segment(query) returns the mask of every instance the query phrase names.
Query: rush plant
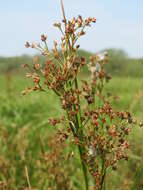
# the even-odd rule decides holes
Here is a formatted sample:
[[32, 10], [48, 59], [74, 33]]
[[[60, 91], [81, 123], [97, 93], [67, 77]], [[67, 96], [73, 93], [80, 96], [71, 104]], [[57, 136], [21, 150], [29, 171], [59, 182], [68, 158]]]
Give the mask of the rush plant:
[[[53, 126], [59, 126], [58, 133], [60, 142], [64, 142], [69, 138], [77, 147], [81, 163], [81, 168], [83, 173], [84, 185], [84, 190], [88, 190], [92, 188], [95, 190], [100, 190], [105, 189], [105, 180], [106, 174], [112, 170], [116, 169], [116, 166], [119, 160], [128, 160], [127, 151], [128, 153], [129, 145], [127, 137], [130, 132], [131, 125], [135, 123], [135, 119], [132, 119], [131, 114], [127, 111], [119, 111], [114, 109], [111, 102], [112, 97], [107, 94], [104, 87], [111, 78], [104, 70], [104, 66], [108, 61], [108, 53], [97, 54], [93, 56], [88, 60], [78, 54], [79, 50], [78, 40], [86, 34], [85, 29], [96, 23], [96, 18], [91, 17], [84, 19], [80, 16], [71, 20], [67, 20], [64, 9], [63, 4], [61, 0], [61, 4], [63, 16], [63, 19], [61, 23], [55, 23], [54, 25], [61, 33], [61, 40], [59, 44], [55, 41], [53, 49], [49, 51], [46, 34], [41, 35], [42, 44], [38, 44], [26, 42], [26, 47], [34, 48], [40, 51], [42, 55], [46, 57], [46, 61], [43, 65], [38, 63], [37, 59], [34, 60], [33, 67], [26, 65], [25, 66], [28, 70], [27, 77], [32, 79], [34, 86], [32, 87], [27, 87], [22, 93], [24, 95], [29, 92], [35, 91], [44, 92], [52, 91], [56, 94], [60, 101], [61, 108], [64, 110], [60, 118], [53, 118], [49, 119], [49, 123]], [[89, 77], [82, 77], [81, 74], [83, 68], [89, 69]], [[82, 184], [80, 189], [83, 189]]]

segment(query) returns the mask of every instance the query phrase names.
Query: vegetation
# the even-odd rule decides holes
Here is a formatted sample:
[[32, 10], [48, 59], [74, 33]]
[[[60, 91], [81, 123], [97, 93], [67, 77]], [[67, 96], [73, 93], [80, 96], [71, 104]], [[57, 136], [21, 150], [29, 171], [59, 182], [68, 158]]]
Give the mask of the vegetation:
[[[17, 188], [18, 189], [23, 188], [27, 186], [27, 182], [25, 170], [25, 166], [27, 166], [29, 175], [30, 183], [33, 188], [44, 189], [43, 184], [48, 183], [49, 177], [48, 170], [44, 170], [39, 161], [44, 158], [44, 152], [51, 151], [53, 150], [52, 146], [47, 144], [51, 142], [51, 138], [55, 136], [53, 128], [47, 123], [50, 116], [56, 117], [60, 112], [60, 107], [58, 99], [56, 98], [54, 94], [50, 93], [46, 95], [40, 93], [32, 94], [22, 97], [21, 92], [25, 84], [25, 80], [21, 74], [14, 75], [12, 74], [7, 80], [7, 75], [2, 75], [0, 79], [1, 92], [0, 95], [0, 138], [0, 180], [8, 186], [7, 189]], [[142, 128], [135, 127], [132, 131], [130, 137], [131, 150], [129, 156], [129, 161], [125, 163], [120, 162], [117, 170], [112, 171], [107, 177], [109, 181], [106, 185], [106, 189], [114, 190], [117, 189], [121, 190], [125, 188], [128, 189], [135, 184], [133, 189], [142, 190], [143, 186], [142, 182], [143, 174], [141, 170], [142, 166], [142, 158], [143, 152], [142, 148], [143, 144], [142, 138], [143, 134]], [[143, 106], [142, 98], [143, 94], [142, 90], [143, 82], [142, 78], [132, 78], [134, 77], [127, 78], [121, 77], [123, 78], [114, 77], [106, 87], [107, 92], [112, 92], [116, 99], [120, 92], [120, 98], [113, 104], [117, 108], [123, 110], [127, 109], [133, 112], [133, 114], [138, 120], [142, 120]], [[65, 175], [71, 177], [75, 188], [76, 189], [80, 189], [79, 181], [81, 176], [78, 167], [78, 156], [77, 159], [73, 164], [73, 160], [69, 161], [64, 165], [68, 167], [71, 166], [76, 168], [69, 169], [70, 173]], [[135, 176], [139, 168], [140, 176]], [[71, 154], [73, 148], [71, 145]], [[45, 185], [45, 189], [47, 190], [47, 186]], [[30, 83], [27, 80], [27, 85]]]
[[[106, 65], [105, 66], [106, 71], [110, 73], [112, 77], [113, 76], [118, 77], [118, 76], [129, 77], [142, 77], [143, 75], [143, 58], [137, 59], [128, 57], [128, 56], [123, 50], [117, 49], [107, 49], [102, 52], [107, 51], [109, 56], [108, 59], [108, 64]], [[24, 56], [14, 57], [8, 57], [10, 58], [4, 57], [0, 57], [0, 71], [1, 73], [11, 71], [15, 71], [15, 70], [19, 71], [20, 67], [20, 65], [22, 65], [26, 63], [28, 64], [32, 64], [32, 56], [22, 55]], [[78, 54], [83, 56], [87, 58], [85, 59], [89, 59], [89, 58], [93, 53], [82, 50], [78, 50]], [[45, 59], [41, 56], [39, 55], [35, 55], [38, 56], [39, 60], [40, 63], [44, 63]], [[84, 69], [85, 73], [87, 72], [87, 69]]]
[[[143, 122], [139, 123], [140, 128], [135, 125], [137, 121], [142, 119], [143, 106], [141, 100], [143, 95], [142, 88], [143, 81], [141, 78], [142, 71], [136, 72], [135, 68], [141, 70], [142, 64], [142, 60], [136, 60], [130, 59], [122, 50], [108, 50], [104, 53], [94, 55], [79, 49], [79, 45], [76, 44], [78, 37], [85, 35], [85, 28], [96, 22], [96, 18], [90, 18], [83, 20], [81, 16], [75, 18], [71, 21], [67, 21], [61, 0], [63, 15], [64, 30], [59, 22], [54, 24], [61, 32], [63, 36], [61, 39], [61, 51], [57, 51], [57, 42], [54, 42], [54, 47], [52, 51], [49, 51], [45, 35], [40, 36], [45, 47], [27, 42], [25, 46], [39, 49], [46, 58], [40, 57], [34, 57], [32, 65], [31, 57], [25, 56], [18, 58], [1, 58], [1, 69], [2, 73], [1, 77], [0, 112], [0, 124], [1, 128], [0, 135], [0, 188], [5, 190], [18, 189], [72, 190], [74, 189], [97, 190], [132, 189], [141, 190], [143, 187], [142, 180], [143, 176], [142, 153], [142, 130]], [[28, 80], [22, 77], [23, 73], [17, 65], [23, 65], [27, 70], [26, 77], [32, 79], [32, 83]], [[108, 71], [112, 74], [114, 78], [109, 84], [110, 77]], [[124, 159], [129, 162], [123, 162]], [[23, 92], [24, 85], [26, 87]], [[8, 61], [7, 65], [4, 64]]]

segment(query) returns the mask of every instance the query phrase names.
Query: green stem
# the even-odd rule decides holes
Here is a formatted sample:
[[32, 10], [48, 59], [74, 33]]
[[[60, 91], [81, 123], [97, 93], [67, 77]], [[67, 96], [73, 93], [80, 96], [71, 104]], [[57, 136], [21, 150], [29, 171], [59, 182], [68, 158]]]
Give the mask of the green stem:
[[100, 186], [100, 190], [102, 190], [103, 186], [106, 173], [105, 164], [105, 154], [103, 152], [102, 159], [102, 176]]
[[[88, 187], [88, 181], [87, 168], [82, 156], [83, 156], [83, 149], [80, 144], [79, 146], [78, 144], [78, 148], [80, 157], [81, 164], [82, 166], [82, 170], [85, 184], [84, 182], [84, 186], [85, 185], [84, 189], [86, 190], [90, 189]], [[83, 133], [82, 129], [83, 131], [82, 126], [83, 128], [81, 121], [81, 115], [80, 100], [79, 95], [77, 95], [79, 110], [77, 114], [78, 120], [79, 135], [79, 139], [82, 143], [83, 141]], [[75, 80], [75, 87], [78, 91], [78, 82], [76, 77]]]
[[82, 169], [84, 180], [84, 188], [85, 190], [89, 190], [88, 186], [88, 182], [87, 169], [86, 165], [83, 160], [82, 155], [83, 155], [81, 146], [79, 144], [78, 147], [80, 158]]
[[[76, 133], [74, 128], [70, 122], [69, 122], [69, 125], [74, 137], [76, 136]], [[67, 119], [70, 121], [70, 120], [69, 116], [68, 111], [66, 111]]]
[[102, 190], [103, 186], [106, 173], [106, 171], [105, 171], [102, 176], [101, 183], [100, 190]]
[[[79, 122], [79, 127], [81, 127], [81, 114], [80, 101], [79, 95], [77, 95], [78, 102], [79, 110], [78, 114]], [[76, 77], [75, 80], [75, 87], [78, 91], [78, 82]]]

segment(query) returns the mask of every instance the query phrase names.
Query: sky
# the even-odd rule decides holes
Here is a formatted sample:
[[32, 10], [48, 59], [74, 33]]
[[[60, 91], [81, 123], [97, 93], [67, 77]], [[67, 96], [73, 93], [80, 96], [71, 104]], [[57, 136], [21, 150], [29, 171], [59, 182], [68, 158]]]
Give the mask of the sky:
[[[104, 49], [111, 48], [117, 48], [125, 50], [129, 56], [137, 58], [139, 57], [143, 57], [143, 0], [63, 0], [66, 14], [67, 18], [71, 18], [80, 14], [84, 17], [96, 17], [97, 23], [93, 25], [93, 27], [87, 30], [87, 35], [81, 38], [80, 42], [81, 48], [93, 52], [98, 52]], [[49, 48], [52, 48], [52, 46], [54, 39], [59, 40], [59, 33], [55, 27], [53, 27], [53, 23], [62, 19], [62, 15], [60, 5], [60, 0], [0, 0], [0, 56], [17, 56], [23, 54], [33, 54], [37, 53], [36, 50], [31, 49], [26, 49], [24, 45], [26, 41], [35, 42], [39, 42], [41, 34], [45, 33], [47, 35]]]

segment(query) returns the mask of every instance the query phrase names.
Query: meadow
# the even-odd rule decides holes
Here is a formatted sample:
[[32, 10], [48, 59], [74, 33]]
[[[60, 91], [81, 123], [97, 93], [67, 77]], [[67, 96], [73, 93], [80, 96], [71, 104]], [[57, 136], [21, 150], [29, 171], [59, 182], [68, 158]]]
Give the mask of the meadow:
[[[62, 156], [56, 143], [56, 137], [55, 130], [47, 123], [50, 116], [58, 116], [62, 111], [60, 107], [60, 102], [54, 94], [50, 92], [46, 94], [45, 92], [41, 93], [38, 92], [29, 94], [25, 96], [21, 95], [22, 90], [31, 83], [24, 77], [24, 72], [13, 68], [10, 72], [8, 68], [8, 72], [4, 71], [1, 73], [0, 80], [1, 93], [0, 94], [0, 179], [1, 189], [23, 189], [28, 186], [28, 179], [32, 189], [46, 190], [49, 189], [49, 183], [55, 183], [55, 187], [50, 190], [57, 189], [63, 190], [70, 189], [80, 189], [80, 182], [81, 178], [80, 173], [78, 155], [74, 161], [71, 159], [64, 161], [64, 165], [57, 166], [57, 171], [53, 170], [56, 164], [56, 160], [49, 162], [48, 152], [51, 151], [53, 155], [58, 154]], [[109, 181], [106, 184], [106, 190], [143, 190], [143, 165], [142, 161], [143, 155], [143, 129], [138, 127], [134, 127], [129, 137], [130, 139], [131, 148], [128, 162], [120, 162], [118, 166], [118, 170], [111, 171], [106, 177]], [[113, 76], [112, 80], [106, 86], [105, 90], [114, 96], [116, 100], [113, 104], [115, 108], [120, 108], [120, 110], [129, 110], [140, 122], [143, 118], [143, 78], [138, 76], [124, 75], [123, 77], [123, 72], [119, 69], [120, 73], [114, 76], [114, 69], [109, 68]], [[56, 171], [57, 179], [56, 181], [53, 176]], [[70, 152], [76, 148], [72, 145]], [[87, 77], [89, 73], [84, 73], [83, 76]], [[138, 72], [142, 72], [139, 69]]]

